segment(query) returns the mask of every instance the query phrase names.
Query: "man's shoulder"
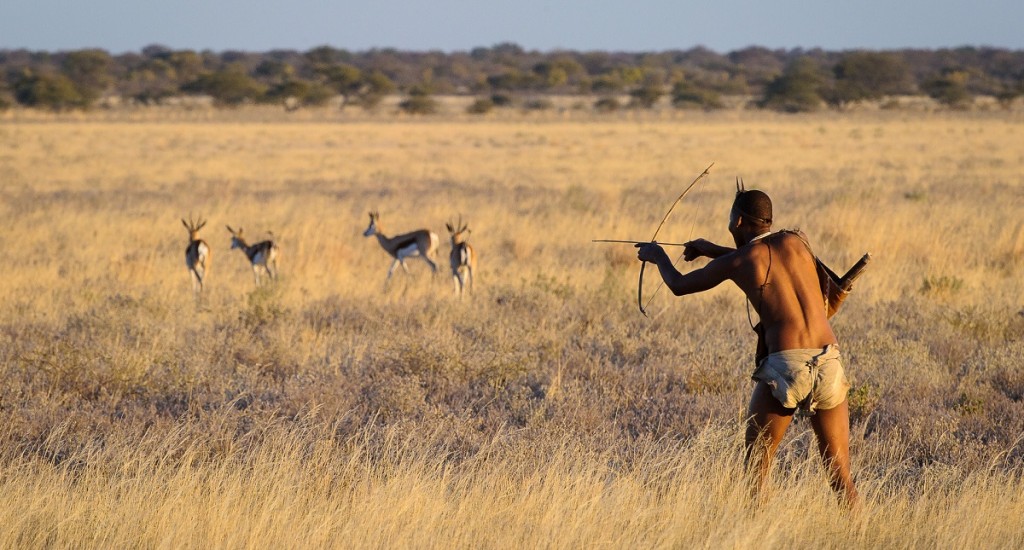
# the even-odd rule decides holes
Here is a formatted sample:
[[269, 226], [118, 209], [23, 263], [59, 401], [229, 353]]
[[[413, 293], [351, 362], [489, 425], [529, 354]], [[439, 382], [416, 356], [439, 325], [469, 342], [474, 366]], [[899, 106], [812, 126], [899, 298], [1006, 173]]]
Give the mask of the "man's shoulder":
[[807, 235], [800, 229], [783, 229], [773, 233], [779, 238], [787, 240], [798, 240], [807, 243], [808, 239]]
[[775, 238], [773, 240], [777, 242], [781, 245], [788, 248], [796, 248], [809, 251], [811, 250], [810, 243], [806, 235], [800, 229], [786, 229], [774, 233]]

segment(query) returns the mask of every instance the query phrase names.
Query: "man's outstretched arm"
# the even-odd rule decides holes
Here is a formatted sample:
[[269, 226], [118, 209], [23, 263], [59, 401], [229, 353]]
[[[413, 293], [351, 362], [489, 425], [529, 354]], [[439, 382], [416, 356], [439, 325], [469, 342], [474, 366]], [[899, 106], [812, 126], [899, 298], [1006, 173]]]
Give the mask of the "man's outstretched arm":
[[684, 260], [688, 262], [696, 259], [700, 257], [707, 257], [712, 259], [720, 257], [736, 250], [734, 248], [718, 245], [704, 239], [698, 239], [684, 243]]
[[655, 263], [665, 283], [673, 293], [678, 296], [700, 292], [713, 288], [722, 282], [728, 279], [730, 274], [736, 266], [737, 259], [735, 255], [723, 255], [713, 260], [703, 268], [696, 269], [684, 275], [673, 266], [672, 261], [661, 246], [654, 243], [643, 243], [635, 245], [638, 249], [638, 259]]

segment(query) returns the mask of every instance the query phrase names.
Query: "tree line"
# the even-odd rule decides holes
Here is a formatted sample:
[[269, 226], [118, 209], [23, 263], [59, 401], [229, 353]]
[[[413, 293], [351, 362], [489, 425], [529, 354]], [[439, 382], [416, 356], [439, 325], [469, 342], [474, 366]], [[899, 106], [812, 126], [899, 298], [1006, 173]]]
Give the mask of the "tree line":
[[0, 49], [0, 110], [20, 106], [51, 110], [88, 109], [111, 97], [137, 104], [159, 104], [175, 97], [207, 95], [220, 107], [250, 103], [280, 104], [290, 108], [324, 105], [340, 99], [340, 105], [374, 109], [388, 94], [403, 94], [402, 110], [427, 114], [437, 109], [436, 95], [475, 96], [468, 110], [477, 114], [508, 106], [542, 109], [551, 106], [551, 96], [577, 95], [595, 98], [594, 109], [650, 108], [667, 98], [673, 107], [711, 110], [724, 107], [729, 96], [751, 98], [752, 106], [787, 112], [804, 112], [902, 96], [926, 95], [951, 108], [968, 108], [976, 96], [991, 96], [1007, 106], [1024, 93], [1024, 51], [968, 47], [932, 50], [848, 51], [748, 48], [720, 54], [705, 48], [639, 53], [592, 51], [529, 51], [511, 42], [464, 52], [420, 52], [378, 48], [358, 53], [323, 45], [307, 51], [277, 50], [266, 52], [176, 50], [155, 44], [136, 52], [113, 55], [101, 49], [52, 52]]

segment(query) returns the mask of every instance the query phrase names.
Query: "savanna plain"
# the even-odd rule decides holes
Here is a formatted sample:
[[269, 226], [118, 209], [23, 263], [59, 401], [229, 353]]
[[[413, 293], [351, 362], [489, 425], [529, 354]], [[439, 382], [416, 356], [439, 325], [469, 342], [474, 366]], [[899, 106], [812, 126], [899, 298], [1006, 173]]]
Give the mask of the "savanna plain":
[[[1024, 124], [1021, 113], [639, 114], [413, 118], [286, 114], [242, 111], [131, 119], [95, 114], [0, 119], [0, 412], [0, 546], [8, 548], [550, 547], [555, 548], [1018, 548], [1024, 545]], [[762, 504], [750, 502], [743, 470], [743, 426], [753, 367], [754, 340], [741, 293], [729, 284], [682, 299], [657, 288], [656, 270], [648, 269], [643, 290], [651, 318], [636, 311], [638, 263], [629, 244], [592, 244], [594, 238], [648, 239], [679, 192], [713, 161], [711, 173], [676, 207], [658, 238], [669, 243], [700, 237], [729, 245], [726, 225], [736, 176], [773, 196], [776, 228], [801, 228], [824, 263], [842, 273], [867, 251], [874, 259], [833, 321], [850, 378], [852, 467], [864, 501], [860, 515], [846, 513], [829, 489], [806, 420], [790, 426]], [[418, 259], [383, 285], [390, 259], [373, 238], [362, 237], [373, 209], [388, 235], [424, 227], [442, 235], [436, 276]], [[448, 267], [445, 222], [461, 217], [480, 258], [473, 293], [456, 300]], [[244, 253], [231, 249], [226, 225], [280, 243], [279, 279], [257, 288]], [[213, 250], [205, 291], [196, 298], [183, 260], [188, 235], [180, 220], [191, 216], [209, 221], [199, 234]]]

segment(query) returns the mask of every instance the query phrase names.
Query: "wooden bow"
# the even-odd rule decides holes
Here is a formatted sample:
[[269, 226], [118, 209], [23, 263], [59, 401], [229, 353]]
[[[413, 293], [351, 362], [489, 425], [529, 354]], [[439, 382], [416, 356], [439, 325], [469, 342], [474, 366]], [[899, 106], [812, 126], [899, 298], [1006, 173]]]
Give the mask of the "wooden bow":
[[[657, 236], [673, 211], [682, 200], [696, 185], [700, 180], [709, 175], [709, 172], [715, 163], [711, 163], [706, 169], [691, 182], [675, 200], [664, 216], [654, 233], [649, 242], [656, 243]], [[642, 293], [644, 273], [647, 261], [642, 261], [638, 282], [638, 303], [639, 311], [646, 317], [648, 317], [642, 298]]]

